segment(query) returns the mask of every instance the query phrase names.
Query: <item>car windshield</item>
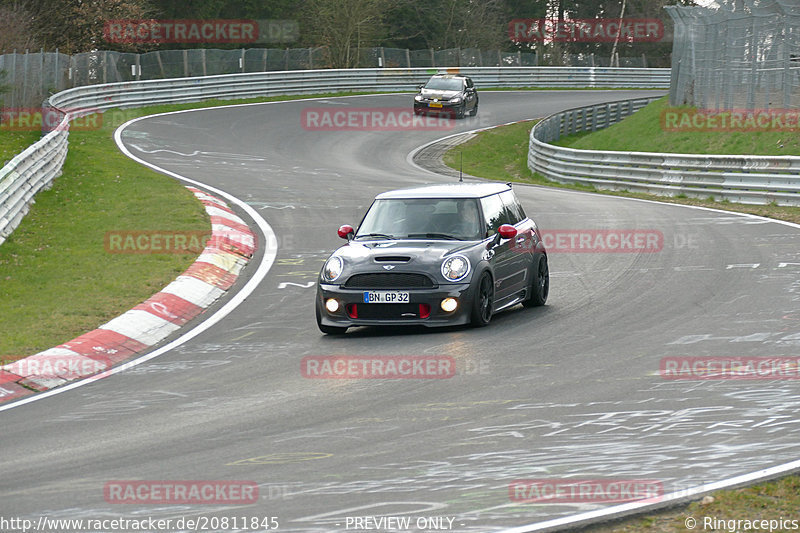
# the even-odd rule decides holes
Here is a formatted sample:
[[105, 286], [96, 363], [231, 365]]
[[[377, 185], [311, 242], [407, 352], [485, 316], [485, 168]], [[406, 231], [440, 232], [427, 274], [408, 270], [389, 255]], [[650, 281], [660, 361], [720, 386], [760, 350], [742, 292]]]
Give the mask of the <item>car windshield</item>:
[[453, 78], [431, 78], [424, 87], [425, 89], [453, 91], [459, 91], [463, 88], [463, 83], [461, 79]]
[[482, 234], [477, 199], [445, 198], [433, 199], [381, 199], [374, 202], [365, 216], [356, 235], [356, 239], [434, 239], [481, 240]]

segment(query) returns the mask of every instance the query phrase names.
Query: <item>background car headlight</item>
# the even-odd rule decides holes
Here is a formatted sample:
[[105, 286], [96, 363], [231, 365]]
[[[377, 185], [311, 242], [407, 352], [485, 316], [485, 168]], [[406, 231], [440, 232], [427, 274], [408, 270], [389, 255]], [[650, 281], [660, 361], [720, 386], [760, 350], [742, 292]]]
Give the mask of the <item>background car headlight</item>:
[[333, 256], [328, 259], [323, 269], [322, 276], [325, 281], [333, 281], [337, 279], [341, 274], [343, 270], [343, 262], [341, 258], [337, 256]]
[[455, 96], [448, 101], [452, 103], [457, 103], [461, 101], [461, 97], [459, 96]]
[[453, 282], [459, 281], [467, 276], [470, 270], [470, 262], [464, 255], [454, 255], [449, 257], [442, 263], [441, 272], [444, 278]]
[[414, 97], [415, 101], [417, 101], [419, 102], [423, 100], [423, 96], [419, 94]]

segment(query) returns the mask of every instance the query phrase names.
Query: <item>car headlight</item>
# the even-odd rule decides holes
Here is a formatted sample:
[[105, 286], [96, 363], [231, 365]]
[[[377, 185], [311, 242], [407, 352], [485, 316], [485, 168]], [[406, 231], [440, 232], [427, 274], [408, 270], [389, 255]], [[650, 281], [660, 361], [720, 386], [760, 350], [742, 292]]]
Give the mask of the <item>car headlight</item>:
[[444, 260], [441, 266], [441, 272], [444, 278], [452, 282], [456, 282], [465, 278], [470, 273], [470, 263], [466, 256], [460, 255], [453, 255]]
[[454, 103], [458, 103], [461, 101], [461, 97], [459, 96], [455, 96], [449, 100], [449, 102]]
[[322, 272], [322, 278], [326, 281], [332, 282], [338, 278], [341, 274], [343, 270], [343, 262], [340, 256], [333, 256], [328, 259], [325, 265]]
[[415, 101], [421, 102], [423, 100], [423, 96], [419, 94], [414, 97]]

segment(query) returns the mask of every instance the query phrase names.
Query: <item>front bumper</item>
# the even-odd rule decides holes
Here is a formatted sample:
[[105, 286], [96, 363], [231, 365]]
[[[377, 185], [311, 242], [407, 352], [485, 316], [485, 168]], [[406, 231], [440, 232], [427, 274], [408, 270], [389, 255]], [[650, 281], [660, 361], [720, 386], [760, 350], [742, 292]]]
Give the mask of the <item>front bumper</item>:
[[440, 102], [443, 107], [430, 107], [428, 102], [417, 102], [415, 99], [414, 104], [414, 114], [445, 114], [449, 116], [455, 116], [458, 109], [460, 109], [464, 102], [455, 103], [445, 102]]
[[[370, 289], [370, 291], [379, 290], [399, 290], [409, 292], [409, 304], [367, 304], [363, 303], [365, 289], [344, 289], [337, 285], [319, 283], [317, 292], [316, 303], [322, 325], [338, 327], [372, 326], [377, 325], [419, 325], [435, 327], [466, 324], [470, 322], [473, 296], [474, 291], [469, 283], [458, 283], [427, 289]], [[446, 312], [441, 309], [442, 300], [449, 297], [457, 299], [458, 305], [454, 311]], [[325, 306], [325, 301], [330, 298], [338, 299], [340, 305], [336, 313], [329, 312]], [[425, 306], [428, 306], [429, 315], [425, 317]]]

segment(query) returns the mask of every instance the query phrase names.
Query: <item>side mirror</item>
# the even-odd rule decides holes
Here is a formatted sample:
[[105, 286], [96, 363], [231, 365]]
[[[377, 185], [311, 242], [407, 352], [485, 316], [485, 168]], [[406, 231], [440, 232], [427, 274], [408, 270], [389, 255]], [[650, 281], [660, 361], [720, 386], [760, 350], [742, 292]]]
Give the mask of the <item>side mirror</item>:
[[514, 226], [507, 224], [503, 224], [498, 228], [498, 232], [503, 239], [510, 239], [514, 238], [517, 234], [517, 230]]
[[417, 86], [418, 91], [419, 90], [422, 90], [424, 86], [424, 84], [421, 84]]
[[354, 236], [354, 228], [349, 225], [342, 225], [337, 232], [340, 238], [348, 240], [348, 242], [352, 240]]

